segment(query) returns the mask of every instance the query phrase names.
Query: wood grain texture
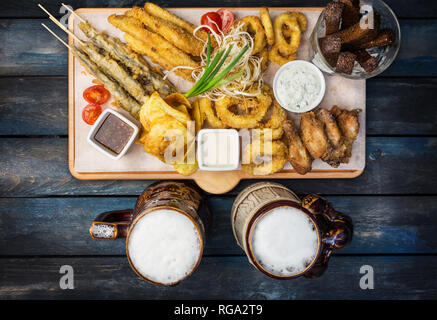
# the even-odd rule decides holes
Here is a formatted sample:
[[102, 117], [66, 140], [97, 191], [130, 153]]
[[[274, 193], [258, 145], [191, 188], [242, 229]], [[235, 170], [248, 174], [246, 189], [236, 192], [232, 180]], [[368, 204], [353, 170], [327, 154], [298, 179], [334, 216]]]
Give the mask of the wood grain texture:
[[[367, 141], [367, 165], [365, 171], [360, 177], [353, 179], [341, 179], [335, 180], [329, 179], [277, 180], [299, 193], [352, 194], [437, 194], [437, 189], [435, 164], [437, 160], [437, 138], [399, 138], [369, 137]], [[67, 138], [9, 138], [0, 140], [0, 188], [2, 197], [60, 195], [137, 195], [153, 181], [78, 181], [69, 174], [67, 163]], [[233, 195], [249, 184], [254, 183], [258, 180], [244, 180], [228, 194]]]
[[[328, 270], [321, 278], [311, 280], [302, 278], [286, 281], [270, 279], [250, 265], [245, 257], [204, 257], [199, 267], [191, 277], [176, 287], [160, 287], [151, 285], [143, 281], [131, 270], [126, 257], [98, 257], [94, 258], [68, 257], [23, 259], [0, 259], [0, 299], [7, 299], [220, 299], [251, 299], [256, 300], [277, 299], [437, 299], [437, 256], [383, 257], [360, 257], [336, 256], [331, 259]], [[71, 265], [74, 270], [75, 290], [60, 290], [59, 285], [59, 270], [62, 265]], [[363, 290], [359, 288], [360, 268], [365, 264], [374, 267], [375, 290]]]
[[[7, 17], [41, 17], [45, 17], [44, 13], [36, 5], [40, 3], [59, 18], [64, 14], [60, 12], [60, 5], [57, 1], [47, 0], [23, 0], [21, 1], [4, 1], [0, 2], [0, 18]], [[419, 17], [424, 18], [437, 17], [437, 7], [433, 1], [427, 0], [386, 0], [385, 2], [390, 6], [399, 17]], [[229, 0], [214, 0], [206, 2], [201, 0], [196, 0], [184, 1], [178, 0], [164, 1], [152, 1], [164, 7], [198, 7], [202, 6], [219, 7], [227, 7], [231, 6], [250, 7], [262, 5], [264, 3], [257, 1], [241, 0], [237, 1]], [[130, 7], [134, 5], [142, 6], [145, 1], [141, 0], [71, 0], [67, 3], [74, 8], [91, 7]], [[289, 6], [324, 6], [328, 0], [289, 0], [285, 2], [281, 0], [271, 0], [268, 5], [272, 7]]]
[[[67, 75], [67, 49], [60, 43], [41, 26], [41, 22], [49, 22], [48, 19], [0, 19], [0, 41], [2, 45], [0, 52], [0, 76], [13, 75]], [[408, 19], [401, 21], [402, 42], [400, 51], [396, 60], [381, 76], [437, 76], [437, 42], [431, 41], [437, 32], [437, 19], [424, 20], [420, 19]], [[54, 28], [65, 39], [63, 32]]]
[[[435, 98], [437, 90], [437, 79], [433, 78], [416, 79], [406, 78], [389, 79], [385, 78], [368, 79], [366, 84], [367, 100], [367, 126], [366, 131], [368, 135], [437, 135], [437, 117], [435, 117]], [[0, 135], [68, 135], [67, 77], [61, 77], [12, 77], [0, 78]], [[412, 106], [420, 105], [420, 113]]]
[[[6, 198], [0, 199], [0, 254], [17, 256], [24, 255], [125, 255], [125, 240], [107, 241], [92, 240], [88, 231], [91, 222], [100, 212], [130, 208], [135, 204], [136, 197], [116, 198], [88, 197], [86, 198]], [[336, 251], [336, 254], [437, 254], [437, 240], [434, 235], [437, 222], [437, 197], [388, 197], [366, 196], [327, 196], [337, 210], [352, 217], [355, 229], [353, 242], [343, 250]], [[209, 197], [207, 201], [212, 213], [212, 227], [206, 241], [205, 255], [244, 255], [243, 251], [237, 245], [232, 232], [230, 220], [231, 206], [235, 199], [228, 197]]]

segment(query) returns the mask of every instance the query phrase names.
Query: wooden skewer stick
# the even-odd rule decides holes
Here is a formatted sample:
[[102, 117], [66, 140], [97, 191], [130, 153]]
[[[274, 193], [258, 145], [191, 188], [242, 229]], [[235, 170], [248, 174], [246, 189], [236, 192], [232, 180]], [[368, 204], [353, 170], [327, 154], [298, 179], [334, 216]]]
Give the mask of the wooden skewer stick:
[[76, 17], [82, 21], [82, 22], [87, 23], [87, 21], [83, 18], [81, 17], [76, 13], [68, 6], [63, 3], [61, 3], [63, 7], [64, 7], [71, 13]]
[[44, 12], [48, 14], [51, 21], [52, 21], [65, 32], [69, 34], [71, 36], [83, 46], [84, 44], [84, 42], [78, 38], [75, 34], [63, 25], [52, 15], [40, 4], [37, 5], [44, 11]]
[[57, 39], [68, 48], [71, 50], [73, 49], [66, 43], [55, 33], [43, 23], [40, 24], [46, 29]]

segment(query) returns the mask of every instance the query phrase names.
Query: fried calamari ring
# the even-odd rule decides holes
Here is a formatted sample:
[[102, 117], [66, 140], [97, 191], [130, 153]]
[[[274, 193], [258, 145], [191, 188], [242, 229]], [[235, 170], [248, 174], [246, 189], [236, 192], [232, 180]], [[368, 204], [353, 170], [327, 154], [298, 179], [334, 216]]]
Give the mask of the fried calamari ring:
[[[277, 17], [274, 23], [275, 42], [275, 46], [281, 53], [285, 55], [289, 55], [297, 52], [300, 45], [301, 31], [297, 18], [288, 14], [289, 13], [283, 13]], [[285, 37], [283, 33], [284, 28], [289, 29], [290, 33], [289, 37]]]
[[279, 47], [276, 45], [272, 47], [269, 52], [269, 60], [279, 65], [282, 65], [290, 61], [292, 61], [296, 59], [298, 54], [294, 53], [286, 55], [282, 55], [280, 51], [279, 53]]
[[242, 169], [247, 173], [251, 175], [268, 175], [280, 171], [285, 165], [287, 161], [287, 154], [288, 154], [286, 145], [281, 141], [277, 140], [266, 143], [271, 145], [270, 146], [265, 144], [262, 140], [256, 140], [245, 147], [242, 160]]
[[259, 12], [261, 21], [266, 33], [267, 43], [271, 46], [275, 45], [274, 44], [275, 39], [274, 34], [273, 27], [270, 16], [269, 11], [267, 7], [262, 7]]
[[274, 102], [272, 106], [273, 109], [270, 117], [267, 121], [263, 123], [263, 128], [271, 128], [276, 129], [274, 128], [282, 127], [282, 123], [287, 119], [287, 114], [285, 110], [280, 106], [278, 102], [274, 99]]
[[[306, 31], [307, 27], [307, 19], [304, 14], [300, 13], [302, 12], [298, 12], [292, 11], [294, 12], [287, 12], [289, 15], [296, 18], [298, 22], [300, 29], [302, 33]], [[286, 37], [290, 37], [291, 33], [289, 29], [288, 30], [287, 28], [283, 30], [283, 32]]]
[[[229, 97], [225, 97], [217, 101], [216, 102], [216, 110], [217, 114], [223, 123], [233, 128], [253, 128], [257, 127], [266, 114], [272, 102], [272, 99], [270, 95], [263, 92], [252, 98], [237, 99]], [[233, 113], [229, 108], [236, 106], [237, 110], [240, 114]]]
[[216, 116], [216, 115], [213, 109], [212, 102], [209, 98], [205, 97], [203, 97], [199, 99], [199, 105], [201, 114], [204, 115], [209, 124], [212, 128], [220, 129], [224, 129], [228, 127]]
[[282, 127], [283, 126], [272, 129], [273, 128], [258, 128], [252, 129], [253, 134], [255, 138], [260, 139], [264, 139], [265, 136], [269, 137], [271, 134], [271, 139], [274, 140], [278, 140], [282, 138], [284, 131]]
[[255, 16], [246, 16], [239, 21], [243, 23], [242, 30], [247, 32], [252, 35], [254, 40], [254, 44], [252, 52], [252, 56], [262, 51], [266, 44], [266, 34], [261, 22], [259, 18]]

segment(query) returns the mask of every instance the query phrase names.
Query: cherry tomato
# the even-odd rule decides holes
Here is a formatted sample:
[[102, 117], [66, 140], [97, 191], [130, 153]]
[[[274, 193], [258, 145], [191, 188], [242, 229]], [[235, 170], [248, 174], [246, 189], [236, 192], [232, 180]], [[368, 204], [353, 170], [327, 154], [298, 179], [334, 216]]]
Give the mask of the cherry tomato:
[[222, 8], [217, 11], [218, 14], [220, 15], [222, 23], [222, 28], [223, 33], [227, 33], [231, 27], [234, 21], [234, 14], [230, 10]]
[[93, 125], [102, 112], [102, 109], [100, 105], [96, 104], [89, 104], [83, 109], [82, 116], [83, 119], [87, 124], [92, 125]]
[[102, 85], [95, 85], [88, 88], [83, 92], [83, 96], [85, 100], [91, 104], [99, 104], [99, 105], [104, 103], [108, 100], [110, 95], [109, 91], [105, 89]]
[[[222, 21], [220, 15], [216, 12], [208, 12], [201, 17], [201, 24], [209, 26], [214, 32], [219, 33], [222, 28]], [[210, 29], [206, 28], [202, 28], [207, 32], [210, 33]]]

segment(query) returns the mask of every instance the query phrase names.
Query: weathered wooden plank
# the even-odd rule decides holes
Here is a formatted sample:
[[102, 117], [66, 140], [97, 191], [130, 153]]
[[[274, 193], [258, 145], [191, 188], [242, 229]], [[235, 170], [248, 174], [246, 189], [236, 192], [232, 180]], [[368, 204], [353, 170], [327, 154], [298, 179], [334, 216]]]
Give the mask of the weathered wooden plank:
[[[407, 78], [392, 79], [384, 78], [375, 78], [367, 81], [367, 134], [372, 135], [437, 135], [437, 119], [435, 115], [435, 98], [437, 90], [437, 78], [419, 78], [415, 79]], [[0, 135], [68, 135], [67, 81], [67, 77], [8, 77], [0, 79]], [[420, 112], [418, 112], [414, 105], [420, 105]]]
[[64, 77], [53, 77], [49, 78], [39, 77], [21, 78], [8, 77], [4, 78], [0, 78], [0, 135], [68, 135], [68, 98], [67, 79]]
[[[437, 160], [437, 138], [411, 138], [369, 137], [367, 141], [367, 165], [363, 174], [356, 179], [306, 179], [284, 180], [278, 180], [299, 193], [350, 194], [437, 194], [437, 189], [435, 164]], [[67, 139], [63, 138], [9, 138], [0, 140], [0, 195], [4, 197], [58, 195], [137, 195], [152, 181], [78, 181], [69, 174], [67, 162]], [[257, 180], [243, 180], [230, 194], [234, 195], [244, 187], [255, 182]]]
[[[61, 44], [41, 26], [41, 22], [48, 22], [48, 19], [0, 19], [0, 41], [2, 45], [0, 52], [0, 75], [67, 75], [67, 49]], [[402, 43], [398, 57], [391, 67], [385, 71], [384, 76], [437, 76], [437, 45], [436, 41], [431, 41], [437, 32], [437, 19], [408, 19], [401, 21]]]
[[[65, 13], [61, 12], [59, 2], [47, 0], [26, 0], [22, 1], [2, 1], [0, 4], [0, 17], [46, 17], [37, 6], [37, 3], [41, 3], [54, 14], [56, 13], [59, 18]], [[386, 2], [394, 11], [400, 17], [437, 17], [437, 8], [433, 2], [428, 0], [387, 0]], [[164, 7], [239, 7], [261, 6], [266, 4], [259, 1], [240, 0], [238, 1], [226, 0], [214, 0], [206, 2], [199, 0], [182, 1], [178, 0], [164, 1], [152, 1]], [[71, 0], [68, 2], [73, 8], [90, 7], [129, 7], [135, 5], [142, 6], [145, 2], [141, 0]], [[291, 6], [324, 6], [327, 0], [289, 0], [285, 2], [281, 0], [272, 0], [267, 4], [272, 7]]]
[[[133, 207], [136, 198], [104, 198], [96, 198], [0, 198], [0, 255], [125, 255], [125, 240], [107, 241], [95, 241], [90, 238], [88, 231], [91, 221], [101, 212]], [[336, 251], [340, 254], [388, 254], [437, 253], [437, 240], [434, 235], [437, 222], [437, 197], [328, 196], [328, 198], [334, 205], [336, 209], [349, 215], [353, 218], [355, 230], [353, 242], [343, 250]], [[231, 229], [230, 216], [231, 207], [234, 199], [229, 197], [209, 197], [207, 201], [212, 213], [212, 226], [207, 239], [205, 255], [243, 254], [242, 250], [236, 243]]]
[[[189, 279], [174, 287], [166, 287], [154, 286], [143, 281], [131, 270], [126, 257], [70, 258], [0, 259], [0, 299], [251, 299], [256, 300], [275, 299], [437, 299], [437, 256], [398, 256], [360, 257], [336, 256], [331, 259], [327, 272], [320, 278], [311, 280], [303, 278], [287, 281], [274, 280], [267, 277], [250, 265], [245, 257], [204, 257], [198, 269]], [[62, 265], [71, 265], [74, 271], [74, 290], [63, 290], [58, 286], [61, 275], [59, 271]], [[360, 288], [359, 283], [361, 277], [360, 268], [364, 265], [371, 265], [374, 271], [374, 290], [364, 290]]]

